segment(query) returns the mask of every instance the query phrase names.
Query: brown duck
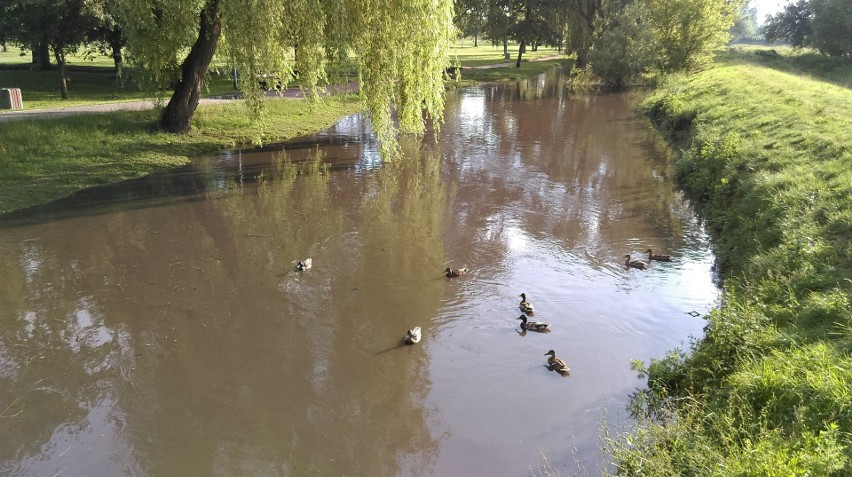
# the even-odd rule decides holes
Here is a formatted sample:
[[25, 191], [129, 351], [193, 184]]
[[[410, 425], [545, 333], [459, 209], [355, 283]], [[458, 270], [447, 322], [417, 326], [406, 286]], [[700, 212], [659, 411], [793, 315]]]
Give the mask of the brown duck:
[[532, 321], [528, 321], [526, 314], [521, 314], [517, 319], [522, 321], [520, 326], [522, 330], [529, 331], [542, 332], [546, 332], [550, 331], [548, 323], [544, 322]]
[[664, 261], [668, 262], [673, 260], [672, 259], [670, 255], [653, 254], [652, 249], [649, 249], [645, 252], [648, 253], [648, 261], [654, 260], [659, 261]]
[[452, 269], [448, 267], [448, 268], [445, 269], [445, 274], [447, 278], [457, 277], [464, 276], [468, 273], [468, 268]]
[[626, 267], [630, 268], [634, 268], [643, 270], [647, 268], [648, 264], [644, 262], [636, 260], [632, 260], [629, 254], [625, 256], [625, 263]]

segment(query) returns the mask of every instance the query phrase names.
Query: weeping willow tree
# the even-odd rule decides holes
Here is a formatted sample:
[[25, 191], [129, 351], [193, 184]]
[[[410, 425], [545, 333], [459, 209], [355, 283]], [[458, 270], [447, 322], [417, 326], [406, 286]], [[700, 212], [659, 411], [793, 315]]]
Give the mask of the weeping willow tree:
[[452, 0], [189, 0], [178, 2], [163, 0], [116, 0], [127, 38], [128, 62], [142, 72], [142, 79], [152, 85], [170, 85], [175, 89], [161, 117], [160, 126], [165, 130], [176, 133], [189, 131], [210, 64], [217, 50], [239, 69], [242, 78], [252, 78], [238, 84], [256, 110], [262, 96], [255, 77], [269, 74], [288, 79], [296, 70], [308, 91], [313, 94], [327, 81], [330, 69], [349, 54], [355, 55], [358, 66], [361, 91], [385, 158], [396, 153], [398, 132], [422, 134], [428, 119], [441, 123], [444, 103], [443, 72], [449, 62], [449, 46], [454, 36]]

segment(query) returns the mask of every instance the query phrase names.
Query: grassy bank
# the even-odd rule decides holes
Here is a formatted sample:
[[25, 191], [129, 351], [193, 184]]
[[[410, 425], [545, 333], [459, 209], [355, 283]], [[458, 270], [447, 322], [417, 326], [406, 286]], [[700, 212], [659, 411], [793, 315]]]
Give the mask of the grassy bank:
[[156, 127], [156, 111], [133, 112], [129, 111], [80, 115], [68, 118], [13, 121], [0, 124], [0, 213], [52, 201], [88, 187], [116, 182], [145, 175], [155, 171], [188, 163], [190, 156], [240, 145], [276, 142], [321, 130], [332, 125], [343, 116], [361, 110], [361, 102], [353, 95], [326, 98], [314, 104], [301, 100], [269, 100], [262, 118], [253, 121], [243, 102], [206, 106], [200, 106], [193, 120], [193, 133], [178, 136], [161, 132]]
[[682, 149], [675, 166], [679, 181], [692, 197], [701, 202], [724, 277], [723, 305], [710, 315], [706, 335], [686, 352], [677, 351], [640, 369], [648, 374], [650, 391], [637, 396], [636, 409], [644, 424], [613, 448], [623, 475], [851, 475], [852, 467], [852, 213], [852, 90], [801, 74], [790, 74], [806, 62], [802, 60], [766, 57], [741, 52], [720, 57], [714, 67], [695, 76], [672, 78], [644, 104], [647, 113]]

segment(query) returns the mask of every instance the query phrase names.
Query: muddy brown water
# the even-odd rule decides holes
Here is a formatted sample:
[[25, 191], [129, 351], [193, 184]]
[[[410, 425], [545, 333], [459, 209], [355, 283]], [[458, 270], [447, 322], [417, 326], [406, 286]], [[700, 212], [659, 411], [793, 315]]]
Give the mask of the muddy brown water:
[[[511, 86], [485, 86], [451, 93], [439, 140], [403, 141], [404, 159], [384, 165], [362, 116], [348, 117], [326, 132], [283, 146], [293, 163], [321, 154], [329, 170], [296, 175], [278, 147], [200, 158], [189, 168], [82, 194], [57, 204], [5, 218], [0, 226], [0, 474], [20, 476], [82, 475], [199, 476], [267, 475], [410, 476], [524, 476], [551, 471], [564, 475], [599, 475], [607, 460], [598, 441], [605, 425], [611, 432], [631, 424], [626, 409], [630, 393], [644, 384], [630, 368], [630, 360], [657, 358], [699, 334], [717, 297], [708, 238], [690, 205], [675, 189], [665, 144], [634, 111], [637, 94], [573, 97], [556, 82], [545, 77]], [[535, 319], [551, 323], [551, 333], [519, 333], [518, 302], [523, 291], [536, 308]], [[639, 256], [649, 247], [675, 256], [672, 263], [653, 263], [647, 271], [625, 269], [623, 255]], [[572, 373], [565, 378], [545, 368], [549, 348], [568, 362]], [[406, 329], [421, 326], [423, 341], [411, 347], [401, 344]], [[446, 279], [445, 267], [471, 269], [466, 277]], [[293, 264], [310, 256], [314, 267], [298, 273]]]

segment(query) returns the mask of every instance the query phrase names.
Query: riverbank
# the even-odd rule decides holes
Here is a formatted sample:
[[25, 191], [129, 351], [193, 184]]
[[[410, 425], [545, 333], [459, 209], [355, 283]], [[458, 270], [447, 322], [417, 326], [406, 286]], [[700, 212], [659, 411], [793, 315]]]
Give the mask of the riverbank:
[[200, 105], [193, 120], [193, 132], [182, 135], [169, 134], [156, 129], [157, 109], [81, 114], [71, 117], [35, 119], [0, 123], [0, 202], [0, 214], [57, 200], [82, 189], [140, 177], [162, 169], [187, 165], [191, 156], [243, 145], [279, 142], [327, 128], [344, 116], [363, 110], [357, 94], [326, 96], [318, 102], [282, 100], [267, 100], [262, 117], [253, 119], [242, 101]]
[[[140, 177], [156, 171], [186, 164], [191, 156], [239, 146], [256, 145], [280, 142], [327, 128], [345, 116], [364, 109], [356, 94], [324, 96], [320, 102], [268, 100], [262, 117], [253, 119], [242, 101], [222, 99], [217, 100], [203, 99], [193, 120], [193, 133], [186, 135], [165, 134], [155, 129], [157, 109], [136, 89], [117, 84], [109, 66], [75, 66], [73, 101], [60, 101], [54, 88], [54, 71], [33, 71], [25, 64], [5, 64], [6, 81], [13, 86], [23, 84], [30, 85], [23, 98], [27, 111], [0, 111], [0, 210], [0, 214], [51, 202], [83, 189]], [[474, 46], [456, 46], [457, 58], [463, 69], [463, 80], [447, 82], [448, 87], [505, 79], [516, 79], [534, 76], [568, 60], [553, 60], [554, 52], [550, 48], [527, 54], [521, 68], [498, 67], [485, 69], [489, 65], [503, 66], [502, 48]], [[217, 76], [211, 80], [210, 93], [218, 97], [234, 95], [228, 78]], [[16, 55], [8, 53], [0, 55], [2, 61], [23, 61]]]
[[637, 396], [636, 407], [642, 426], [613, 446], [616, 459], [623, 475], [849, 475], [852, 471], [852, 298], [852, 94], [849, 88], [790, 72], [792, 62], [771, 56], [738, 53], [723, 55], [711, 68], [695, 76], [672, 78], [644, 103], [645, 111], [681, 150], [675, 166], [680, 185], [702, 205], [706, 222], [715, 242], [718, 265], [724, 277], [723, 305], [709, 316], [705, 336], [687, 352], [673, 351], [667, 358], [636, 369], [648, 374], [649, 391]]

